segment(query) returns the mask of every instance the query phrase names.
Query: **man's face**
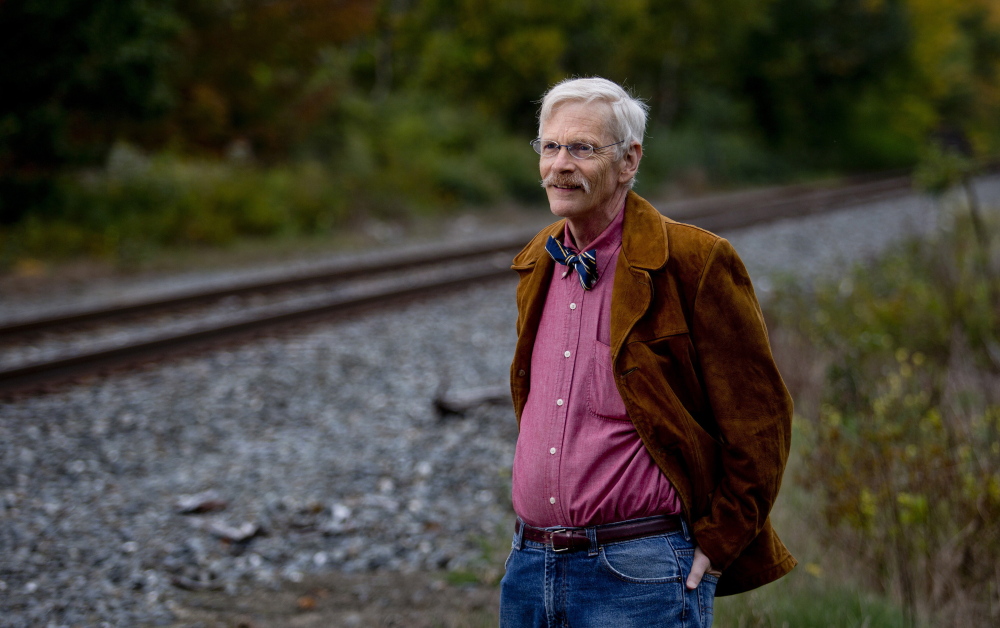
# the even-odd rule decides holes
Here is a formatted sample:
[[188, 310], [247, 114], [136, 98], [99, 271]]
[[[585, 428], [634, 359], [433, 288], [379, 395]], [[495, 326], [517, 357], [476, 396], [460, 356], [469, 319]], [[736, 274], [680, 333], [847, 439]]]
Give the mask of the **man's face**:
[[[561, 149], [555, 157], [541, 157], [539, 167], [552, 213], [563, 218], [586, 218], [595, 214], [613, 212], [617, 209], [607, 207], [621, 184], [622, 160], [616, 160], [618, 146], [612, 146], [595, 152], [589, 159], [579, 159], [572, 157], [566, 149]], [[605, 121], [610, 115], [610, 109], [605, 103], [590, 103], [568, 102], [557, 108], [542, 128], [542, 139], [564, 145], [580, 142], [600, 147], [619, 141], [624, 138], [611, 137], [606, 129]]]

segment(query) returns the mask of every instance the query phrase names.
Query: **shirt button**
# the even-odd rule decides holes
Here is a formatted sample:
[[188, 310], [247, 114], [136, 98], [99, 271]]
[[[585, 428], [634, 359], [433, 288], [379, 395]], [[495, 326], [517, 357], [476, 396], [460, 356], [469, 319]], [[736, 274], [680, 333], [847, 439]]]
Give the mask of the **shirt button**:
[[564, 357], [568, 358], [571, 356], [571, 352], [567, 350], [567, 351], [564, 352]]
[[556, 452], [557, 451], [555, 447], [551, 447], [553, 448], [550, 448], [549, 453], [554, 455]]
[[549, 503], [554, 505], [556, 502], [556, 498], [554, 497], [550, 497], [549, 499]]
[[557, 407], [558, 406], [560, 406], [564, 405], [564, 401], [563, 399], [558, 399], [556, 402]]
[[518, 376], [523, 377], [527, 374], [526, 373], [524, 369], [520, 369], [519, 371], [518, 369]]
[[570, 307], [571, 310], [575, 310], [577, 308], [577, 304], [575, 303], [571, 303], [569, 307]]

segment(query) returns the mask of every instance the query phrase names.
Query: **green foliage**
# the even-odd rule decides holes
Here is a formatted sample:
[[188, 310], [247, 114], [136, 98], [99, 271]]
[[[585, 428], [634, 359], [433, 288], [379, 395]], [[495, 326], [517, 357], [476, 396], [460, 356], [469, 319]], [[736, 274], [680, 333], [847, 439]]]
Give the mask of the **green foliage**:
[[1000, 280], [983, 258], [996, 253], [975, 245], [970, 226], [961, 220], [953, 231], [932, 242], [911, 243], [867, 268], [859, 269], [839, 282], [811, 291], [791, 290], [776, 301], [786, 321], [826, 350], [829, 360], [824, 399], [818, 413], [804, 424], [808, 455], [799, 479], [824, 497], [825, 514], [836, 539], [853, 547], [872, 582], [893, 581], [906, 609], [941, 613], [942, 625], [965, 625], [986, 620], [999, 586], [995, 566], [1000, 558], [1000, 535], [993, 524], [1000, 515]]
[[269, 161], [285, 159], [299, 145], [308, 141], [313, 129], [323, 124], [326, 117], [336, 111], [351, 88], [351, 60], [345, 63], [343, 57], [354, 57], [357, 41], [375, 28], [374, 3], [364, 0], [284, 0], [276, 1], [254, 0], [177, 0], [177, 10], [185, 26], [175, 44], [177, 60], [173, 66], [172, 81], [180, 97], [172, 111], [157, 126], [146, 131], [154, 136], [166, 136], [175, 149], [219, 155], [238, 139], [248, 143], [257, 157]]
[[432, 94], [455, 103], [465, 103], [480, 113], [509, 122], [529, 123], [534, 112], [533, 102], [549, 85], [563, 76], [560, 62], [568, 47], [567, 32], [580, 13], [580, 2], [569, 2], [558, 5], [514, 0], [503, 2], [485, 2], [481, 0], [433, 0], [419, 3], [394, 15], [396, 36], [391, 43], [395, 75], [399, 77], [398, 83], [406, 89]]
[[116, 132], [130, 119], [143, 119], [164, 111], [171, 105], [171, 90], [164, 71], [173, 54], [170, 43], [180, 24], [170, 2], [106, 0], [82, 3], [69, 0], [24, 0], [0, 4], [0, 92], [4, 94], [0, 118], [0, 170], [52, 167], [102, 159]]
[[153, 150], [168, 146], [184, 152], [223, 154], [234, 141], [247, 140], [258, 158], [281, 161], [294, 154], [356, 98], [376, 107], [387, 97], [420, 98], [497, 121], [506, 133], [530, 135], [537, 97], [552, 83], [572, 75], [601, 75], [630, 86], [649, 100], [655, 122], [673, 130], [695, 126], [715, 105], [705, 94], [742, 113], [737, 133], [778, 153], [786, 162], [854, 169], [913, 163], [928, 132], [943, 124], [963, 128], [980, 154], [1000, 147], [1000, 133], [994, 113], [1000, 100], [1000, 12], [990, 0], [723, 0], [705, 4], [683, 0], [569, 1], [557, 4], [513, 0], [345, 1], [303, 0], [178, 0], [156, 3], [145, 0], [88, 3], [28, 1], [0, 3], [0, 49], [5, 60], [0, 85], [7, 97], [0, 123], [0, 162], [63, 164], [72, 151], [99, 160], [111, 142], [121, 138]]
[[799, 568], [777, 582], [742, 595], [715, 599], [715, 625], [736, 628], [859, 628], [866, 627], [889, 628], [908, 628], [905, 616], [899, 608], [871, 593], [853, 590], [844, 583], [831, 584]]
[[[516, 196], [527, 198], [540, 195], [534, 154], [527, 145], [498, 133], [494, 127], [450, 110], [413, 102], [392, 101], [377, 111], [361, 108], [352, 112], [341, 144], [326, 160], [304, 157], [288, 165], [261, 167], [250, 162], [182, 159], [169, 156], [150, 158], [123, 144], [114, 150], [105, 170], [60, 177], [45, 204], [15, 225], [0, 226], [0, 267], [10, 266], [22, 258], [60, 259], [95, 257], [131, 264], [158, 247], [224, 246], [240, 238], [327, 233], [367, 217], [402, 218], [415, 213], [436, 214], [472, 204], [486, 205]], [[392, 121], [380, 126], [379, 119]]]
[[83, 3], [70, 0], [23, 0], [15, 2], [0, 2], [0, 144], [0, 224], [14, 223], [30, 210], [53, 200], [52, 176], [66, 166], [100, 163], [117, 135], [137, 121], [147, 120], [169, 109], [173, 94], [165, 70], [173, 55], [170, 43], [179, 26], [172, 2], [150, 2], [146, 0], [101, 0]]
[[12, 227], [0, 228], [0, 243], [4, 252], [0, 264], [10, 264], [20, 257], [61, 258], [89, 256], [129, 263], [139, 260], [154, 248], [166, 246], [225, 245], [240, 237], [327, 231], [346, 222], [348, 209], [339, 184], [318, 164], [304, 163], [290, 167], [261, 170], [252, 167], [210, 162], [184, 162], [166, 157], [150, 161], [131, 150], [118, 148], [107, 171], [83, 177], [66, 177], [60, 180], [57, 195], [44, 213], [38, 212]]
[[[893, 125], [887, 125], [899, 94], [891, 92], [891, 81], [906, 74], [908, 37], [905, 3], [899, 0], [830, 2], [826, 0], [777, 0], [765, 21], [753, 31], [739, 60], [738, 74], [752, 104], [754, 119], [773, 146], [810, 162], [840, 166], [883, 167], [900, 163], [890, 161], [893, 151], [882, 146], [891, 140]], [[913, 160], [912, 152], [899, 158]]]
[[694, 177], [718, 185], [731, 185], [786, 180], [802, 172], [769, 148], [759, 136], [749, 131], [749, 111], [717, 91], [704, 91], [693, 97], [693, 112], [684, 123], [673, 126], [655, 123], [647, 133], [637, 190], [641, 194], [656, 195], [664, 182]]
[[[712, 3], [636, 0], [621, 2], [598, 2], [574, 0], [557, 4], [509, 0], [488, 3], [481, 0], [435, 0], [392, 12], [396, 35], [390, 42], [398, 85], [443, 96], [451, 101], [462, 102], [505, 122], [511, 128], [526, 129], [533, 126], [536, 99], [552, 84], [566, 77], [599, 75], [629, 86], [650, 100], [655, 118], [665, 123], [674, 122], [677, 111], [687, 105], [690, 92], [726, 81], [731, 61], [752, 26], [760, 22], [772, 0], [721, 0]], [[385, 6], [400, 6], [387, 1]]]
[[484, 205], [511, 197], [534, 200], [539, 196], [537, 158], [525, 140], [507, 135], [493, 119], [451, 106], [444, 106], [427, 97], [400, 95], [387, 98], [374, 107], [359, 99], [347, 104], [341, 117], [331, 120], [328, 135], [340, 135], [341, 143], [329, 156], [329, 161], [348, 183], [352, 196], [368, 210], [378, 213], [404, 213], [408, 210], [433, 211], [464, 205]]
[[938, 146], [931, 146], [925, 152], [914, 173], [914, 182], [917, 188], [934, 194], [939, 195], [964, 183], [969, 176], [973, 174], [976, 166], [975, 161], [952, 150], [945, 150]]
[[[570, 0], [557, 4], [515, 0], [342, 1], [310, 0], [101, 0], [94, 2], [25, 0], [0, 4], [0, 224], [29, 231], [22, 219], [46, 230], [45, 216], [60, 215], [65, 222], [96, 213], [68, 207], [100, 201], [66, 199], [81, 169], [100, 165], [116, 141], [201, 163], [235, 156], [262, 172], [274, 165], [276, 180], [311, 163], [321, 163], [354, 212], [402, 213], [509, 198], [538, 200], [535, 166], [525, 144], [535, 133], [537, 100], [550, 85], [569, 76], [604, 76], [631, 88], [650, 104], [653, 123], [639, 184], [652, 194], [676, 177], [702, 179], [709, 185], [801, 178], [804, 173], [910, 166], [918, 161], [929, 136], [949, 129], [967, 138], [972, 156], [1000, 151], [1000, 6], [993, 0], [722, 0], [709, 3], [684, 0]], [[57, 229], [78, 234], [95, 232], [87, 220]], [[222, 220], [205, 234], [243, 230]], [[176, 185], [195, 185], [183, 176]]]

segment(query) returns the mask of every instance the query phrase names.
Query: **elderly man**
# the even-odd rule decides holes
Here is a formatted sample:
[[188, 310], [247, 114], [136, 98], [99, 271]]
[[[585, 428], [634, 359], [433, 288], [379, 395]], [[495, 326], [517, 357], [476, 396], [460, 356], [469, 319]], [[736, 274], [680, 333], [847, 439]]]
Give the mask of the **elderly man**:
[[789, 448], [792, 403], [771, 356], [766, 328], [747, 273], [730, 243], [714, 234], [667, 219], [631, 190], [642, 156], [647, 107], [610, 80], [590, 78], [563, 81], [544, 95], [539, 116], [539, 138], [533, 141], [551, 211], [562, 219], [540, 232], [513, 260], [519, 276], [516, 350], [511, 369], [511, 386], [519, 430], [513, 469], [513, 504], [517, 517], [513, 545], [501, 587], [501, 626], [710, 627], [715, 595], [738, 593], [776, 580], [796, 564], [771, 528], [768, 514], [778, 491]]

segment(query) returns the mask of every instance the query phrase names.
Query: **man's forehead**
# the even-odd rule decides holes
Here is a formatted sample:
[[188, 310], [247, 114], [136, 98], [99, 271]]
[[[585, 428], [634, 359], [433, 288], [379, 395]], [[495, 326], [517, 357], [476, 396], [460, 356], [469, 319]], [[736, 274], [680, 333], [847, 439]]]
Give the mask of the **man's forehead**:
[[607, 129], [611, 114], [611, 109], [605, 102], [597, 101], [588, 103], [583, 101], [569, 101], [558, 105], [554, 107], [550, 116], [542, 125], [543, 134], [547, 132], [567, 132], [587, 138], [597, 138], [607, 133]]

